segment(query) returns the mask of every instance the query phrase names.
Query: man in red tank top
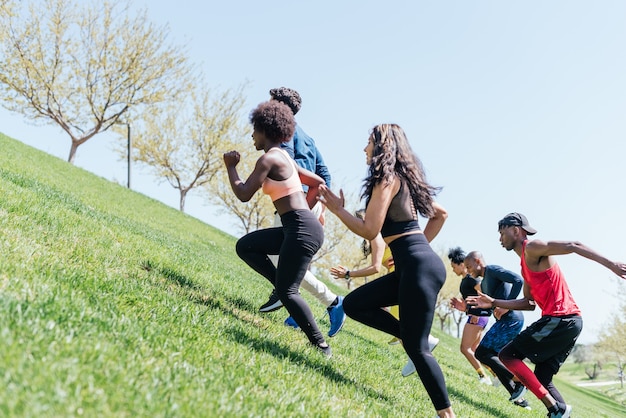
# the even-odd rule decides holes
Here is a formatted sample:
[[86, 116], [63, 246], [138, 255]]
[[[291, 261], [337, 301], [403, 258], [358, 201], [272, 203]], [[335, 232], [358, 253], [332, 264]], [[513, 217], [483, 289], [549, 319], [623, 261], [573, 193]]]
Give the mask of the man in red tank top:
[[[548, 418], [568, 418], [573, 407], [566, 404], [563, 398], [552, 382], [554, 376], [568, 356], [582, 330], [582, 320], [581, 313], [572, 296], [563, 274], [553, 256], [574, 253], [603, 265], [622, 278], [626, 280], [626, 264], [612, 261], [579, 242], [571, 241], [554, 241], [528, 240], [527, 235], [534, 235], [537, 231], [531, 227], [526, 217], [519, 213], [509, 213], [498, 224], [501, 245], [508, 251], [514, 250], [521, 258], [521, 269], [524, 280], [523, 299], [507, 300], [494, 299], [484, 294], [471, 298], [470, 303], [482, 308], [499, 307], [515, 310], [534, 310], [538, 305], [542, 312], [542, 317], [523, 331], [499, 352], [500, 359], [505, 365], [548, 408]], [[523, 361], [526, 357], [536, 365], [534, 373]]]

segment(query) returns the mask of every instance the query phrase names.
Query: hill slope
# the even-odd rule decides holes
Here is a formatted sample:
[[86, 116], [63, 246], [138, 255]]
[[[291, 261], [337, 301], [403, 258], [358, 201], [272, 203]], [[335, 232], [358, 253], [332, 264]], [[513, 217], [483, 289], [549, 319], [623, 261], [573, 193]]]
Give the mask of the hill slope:
[[[2, 318], [0, 350], [0, 416], [114, 416], [118, 417], [261, 416], [435, 416], [431, 404], [417, 376], [402, 379], [399, 372], [406, 360], [401, 348], [387, 346], [387, 336], [348, 320], [343, 331], [330, 341], [334, 355], [329, 361], [308, 347], [303, 334], [282, 326], [285, 310], [263, 315], [256, 310], [269, 294], [269, 285], [240, 261], [234, 251], [235, 238], [143, 195], [128, 190], [0, 134], [0, 314]], [[442, 340], [435, 353], [443, 368], [458, 417], [525, 417], [546, 415], [538, 401], [531, 397], [532, 412], [511, 405], [504, 389], [481, 386], [458, 350], [458, 340], [433, 330]], [[576, 392], [574, 416], [614, 416], [615, 409], [602, 410], [599, 401], [586, 408], [585, 393]], [[305, 294], [324, 332], [329, 328], [324, 309]]]

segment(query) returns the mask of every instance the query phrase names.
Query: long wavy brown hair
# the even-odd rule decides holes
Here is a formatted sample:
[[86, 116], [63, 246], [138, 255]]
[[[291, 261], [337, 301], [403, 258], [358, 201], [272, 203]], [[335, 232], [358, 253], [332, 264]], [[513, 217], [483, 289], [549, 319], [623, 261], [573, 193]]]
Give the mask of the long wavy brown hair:
[[430, 185], [427, 181], [421, 160], [414, 153], [402, 128], [395, 124], [380, 124], [373, 128], [370, 137], [373, 141], [374, 146], [372, 160], [368, 171], [368, 175], [364, 180], [362, 196], [368, 204], [374, 187], [380, 183], [390, 185], [396, 175], [403, 180], [409, 188], [413, 201], [414, 206], [423, 217], [428, 218], [434, 216], [433, 198], [442, 188]]

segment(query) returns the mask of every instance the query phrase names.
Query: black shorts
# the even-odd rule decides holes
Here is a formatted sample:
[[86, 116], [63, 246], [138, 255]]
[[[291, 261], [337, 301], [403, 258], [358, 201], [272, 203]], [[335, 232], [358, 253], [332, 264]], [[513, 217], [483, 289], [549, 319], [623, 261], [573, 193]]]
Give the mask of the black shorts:
[[548, 316], [544, 316], [529, 326], [513, 339], [511, 344], [527, 358], [534, 363], [543, 363], [551, 365], [552, 369], [556, 373], [569, 355], [576, 341], [582, 330], [583, 323], [581, 315], [570, 315], [561, 317]]

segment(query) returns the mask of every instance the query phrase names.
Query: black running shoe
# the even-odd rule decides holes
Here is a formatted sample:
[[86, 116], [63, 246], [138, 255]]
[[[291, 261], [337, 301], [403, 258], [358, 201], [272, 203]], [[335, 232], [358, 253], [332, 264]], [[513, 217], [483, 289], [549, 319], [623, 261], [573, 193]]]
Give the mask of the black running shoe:
[[527, 400], [522, 398], [522, 399], [519, 400], [514, 402], [514, 404], [518, 406], [528, 410], [532, 410]]
[[270, 296], [268, 301], [259, 308], [259, 311], [265, 313], [274, 311], [279, 309], [284, 306], [283, 305], [282, 301], [280, 299], [277, 294], [276, 290], [274, 289]]
[[509, 401], [514, 402], [515, 402], [521, 399], [525, 394], [527, 390], [527, 388], [520, 382], [516, 382], [515, 385], [515, 389], [510, 398], [509, 397]]

